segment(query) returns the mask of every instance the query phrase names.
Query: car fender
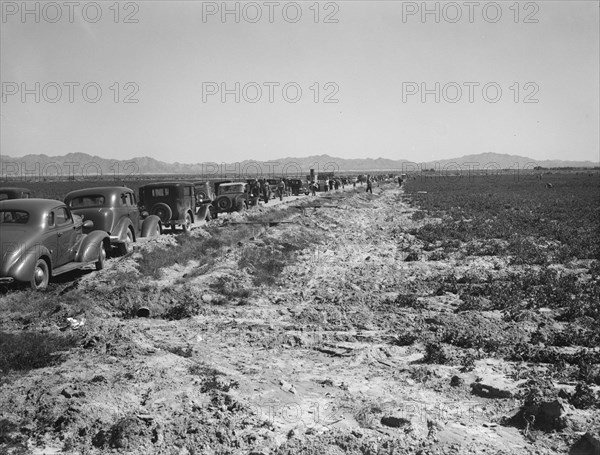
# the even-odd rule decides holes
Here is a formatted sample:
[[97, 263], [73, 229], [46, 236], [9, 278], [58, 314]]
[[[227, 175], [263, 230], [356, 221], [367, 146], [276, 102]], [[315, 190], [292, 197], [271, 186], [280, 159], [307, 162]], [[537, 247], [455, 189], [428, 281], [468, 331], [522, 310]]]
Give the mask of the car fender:
[[24, 252], [24, 253], [14, 264], [10, 269], [7, 275], [13, 277], [16, 281], [26, 282], [30, 280], [34, 270], [37, 260], [41, 257], [47, 257], [51, 273], [52, 272], [51, 255], [48, 249], [42, 245], [36, 245]]
[[113, 237], [118, 237], [120, 241], [125, 242], [127, 238], [127, 230], [131, 227], [134, 234], [134, 241], [135, 239], [135, 229], [133, 229], [133, 224], [130, 218], [126, 217], [122, 217], [117, 224], [114, 229], [111, 233]]
[[201, 220], [205, 220], [208, 215], [210, 204], [204, 204], [199, 207], [196, 215], [197, 215], [198, 220], [203, 221]]
[[144, 219], [142, 225], [141, 230], [140, 237], [148, 237], [157, 232], [157, 228], [160, 224], [160, 218], [155, 215], [150, 215]]
[[109, 241], [109, 235], [105, 231], [95, 230], [85, 236], [75, 257], [75, 262], [91, 262], [96, 261], [99, 255], [99, 248], [102, 243]]

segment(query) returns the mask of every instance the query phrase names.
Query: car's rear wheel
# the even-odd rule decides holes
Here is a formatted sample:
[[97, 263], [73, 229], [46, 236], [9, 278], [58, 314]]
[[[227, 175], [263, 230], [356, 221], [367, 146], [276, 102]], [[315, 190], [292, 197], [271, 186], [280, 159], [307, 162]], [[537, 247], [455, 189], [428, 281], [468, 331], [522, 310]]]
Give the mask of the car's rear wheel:
[[159, 217], [162, 223], [167, 223], [172, 217], [172, 211], [168, 204], [162, 203], [156, 203], [152, 208], [151, 213]]
[[190, 231], [192, 222], [189, 212], [187, 214], [186, 212], [185, 220], [182, 226], [183, 231], [187, 233], [188, 232]]
[[222, 196], [224, 197], [219, 198], [216, 203], [217, 207], [222, 211], [226, 211], [230, 210], [232, 206], [232, 201], [226, 196]]
[[30, 287], [35, 290], [40, 290], [45, 289], [48, 285], [50, 276], [50, 272], [48, 264], [44, 259], [41, 258], [37, 260], [30, 282]]
[[95, 263], [95, 267], [97, 271], [101, 270], [104, 268], [107, 255], [106, 253], [106, 249], [104, 243], [105, 242], [103, 242], [99, 244], [99, 252], [97, 261]]

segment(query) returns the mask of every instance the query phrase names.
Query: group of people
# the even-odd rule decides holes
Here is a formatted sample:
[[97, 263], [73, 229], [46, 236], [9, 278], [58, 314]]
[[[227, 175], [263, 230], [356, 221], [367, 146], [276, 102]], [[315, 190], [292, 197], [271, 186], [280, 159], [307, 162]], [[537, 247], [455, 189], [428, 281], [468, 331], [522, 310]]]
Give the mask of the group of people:
[[[253, 200], [253, 205], [256, 205], [261, 197], [265, 204], [268, 203], [272, 196], [273, 192], [270, 184], [267, 179], [263, 178], [264, 179], [256, 179], [249, 183], [249, 197], [252, 202]], [[284, 195], [286, 195], [286, 184], [283, 178], [280, 178], [277, 184], [276, 193], [280, 200], [283, 200]]]
[[343, 189], [344, 189], [346, 184], [347, 184], [347, 178], [343, 177], [345, 178], [332, 178], [324, 180], [324, 191], [328, 191], [337, 190], [341, 187]]
[[271, 189], [269, 183], [264, 179], [256, 179], [249, 183], [248, 191], [249, 193], [249, 200], [251, 201], [251, 205], [256, 205], [261, 197], [262, 196], [264, 203], [268, 203], [271, 197]]
[[[346, 185], [352, 184], [355, 189], [358, 182], [366, 184], [366, 192], [373, 193], [373, 183], [385, 180], [383, 175], [373, 176], [369, 174], [365, 176], [363, 175], [355, 178], [347, 177], [336, 177], [323, 180], [323, 189], [318, 181], [307, 181], [309, 191], [312, 196], [315, 196], [317, 191], [330, 191], [344, 189]], [[255, 180], [249, 184], [249, 195], [251, 200], [255, 201], [254, 206], [262, 196], [263, 203], [268, 203], [272, 196], [273, 190], [268, 180], [264, 178]], [[277, 196], [282, 201], [284, 196], [288, 195], [289, 190], [284, 179], [280, 178], [275, 190]], [[402, 175], [395, 178], [401, 188], [404, 181]]]

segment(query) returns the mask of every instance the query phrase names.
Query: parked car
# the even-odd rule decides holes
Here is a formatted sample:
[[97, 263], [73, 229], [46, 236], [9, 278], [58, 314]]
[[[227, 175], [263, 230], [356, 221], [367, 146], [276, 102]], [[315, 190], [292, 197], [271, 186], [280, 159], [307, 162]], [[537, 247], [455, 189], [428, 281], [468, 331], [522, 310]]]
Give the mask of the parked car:
[[218, 194], [218, 189], [221, 184], [226, 183], [233, 183], [233, 180], [221, 180], [213, 182], [214, 189], [214, 193], [215, 195]]
[[108, 234], [102, 230], [93, 230], [93, 222], [89, 220], [83, 221], [80, 216], [72, 214], [65, 204], [57, 200], [39, 199], [14, 199], [0, 202], [0, 283], [22, 282], [29, 283], [30, 287], [37, 290], [47, 288], [50, 278], [92, 264], [99, 270], [103, 268], [110, 242]]
[[173, 230], [176, 225], [180, 225], [185, 232], [189, 231], [195, 219], [196, 209], [196, 201], [194, 184], [189, 182], [160, 182], [144, 185], [139, 188], [140, 204], [142, 209], [146, 209], [151, 214], [159, 217], [163, 226], [170, 226]]
[[13, 187], [0, 187], [0, 201], [10, 199], [14, 199], [33, 198], [33, 192], [27, 188]]
[[210, 182], [207, 181], [203, 182], [194, 182], [196, 199], [196, 203], [197, 219], [201, 220], [204, 219], [208, 219], [210, 215], [209, 212], [209, 208], [215, 198], [215, 193]]
[[291, 190], [291, 194], [295, 196], [302, 194], [307, 195], [309, 194], [309, 190], [307, 182], [301, 179], [288, 179], [287, 184]]
[[222, 183], [218, 186], [216, 199], [215, 199], [210, 207], [210, 213], [213, 218], [217, 218], [218, 213], [242, 212], [248, 208], [248, 184], [241, 182], [234, 182], [232, 183]]
[[67, 194], [64, 200], [65, 204], [70, 208], [72, 213], [80, 216], [86, 220], [91, 220], [94, 224], [95, 229], [105, 230], [110, 236], [111, 245], [117, 250], [117, 254], [123, 255], [131, 251], [132, 245], [139, 237], [153, 237], [161, 234], [161, 221], [159, 217], [139, 210], [133, 189], [115, 186], [82, 189], [73, 191]]

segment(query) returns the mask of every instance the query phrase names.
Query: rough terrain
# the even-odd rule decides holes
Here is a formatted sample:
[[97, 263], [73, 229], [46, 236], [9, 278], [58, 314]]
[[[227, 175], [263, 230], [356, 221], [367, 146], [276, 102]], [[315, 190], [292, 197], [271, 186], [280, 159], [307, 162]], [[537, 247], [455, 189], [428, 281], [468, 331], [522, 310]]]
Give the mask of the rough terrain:
[[[456, 291], [443, 286], [449, 276], [480, 282], [504, 277], [519, 268], [503, 257], [456, 255], [442, 258], [408, 232], [433, 219], [416, 216], [400, 188], [390, 184], [376, 187], [374, 195], [350, 188], [259, 210], [261, 214], [287, 210], [285, 218], [269, 223], [239, 224], [249, 232], [246, 240], [223, 248], [212, 262], [193, 261], [173, 265], [155, 277], [138, 273], [138, 261], [153, 251], [175, 248], [177, 236], [168, 235], [136, 245], [132, 256], [110, 260], [105, 271], [78, 276], [75, 284], [65, 280], [40, 296], [28, 291], [12, 291], [0, 296], [3, 331], [17, 333], [25, 329], [48, 335], [74, 335], [75, 345], [48, 366], [3, 374], [0, 392], [0, 452], [13, 453], [250, 454], [564, 454], [579, 443], [584, 453], [598, 441], [598, 408], [578, 409], [561, 397], [537, 416], [549, 416], [548, 428], [541, 430], [535, 422], [519, 421], [531, 382], [551, 365], [507, 359], [485, 343], [489, 340], [513, 345], [530, 340], [543, 321], [550, 322], [552, 310], [536, 311], [514, 323], [497, 309], [458, 312], [462, 303]], [[257, 210], [212, 221], [212, 229], [230, 229], [234, 223], [246, 223]], [[209, 238], [211, 231], [200, 227], [192, 231], [191, 238]], [[575, 383], [551, 384], [557, 390], [574, 393]], [[573, 264], [573, 272], [586, 275], [586, 264]], [[462, 343], [439, 342], [453, 337], [471, 337]]]

